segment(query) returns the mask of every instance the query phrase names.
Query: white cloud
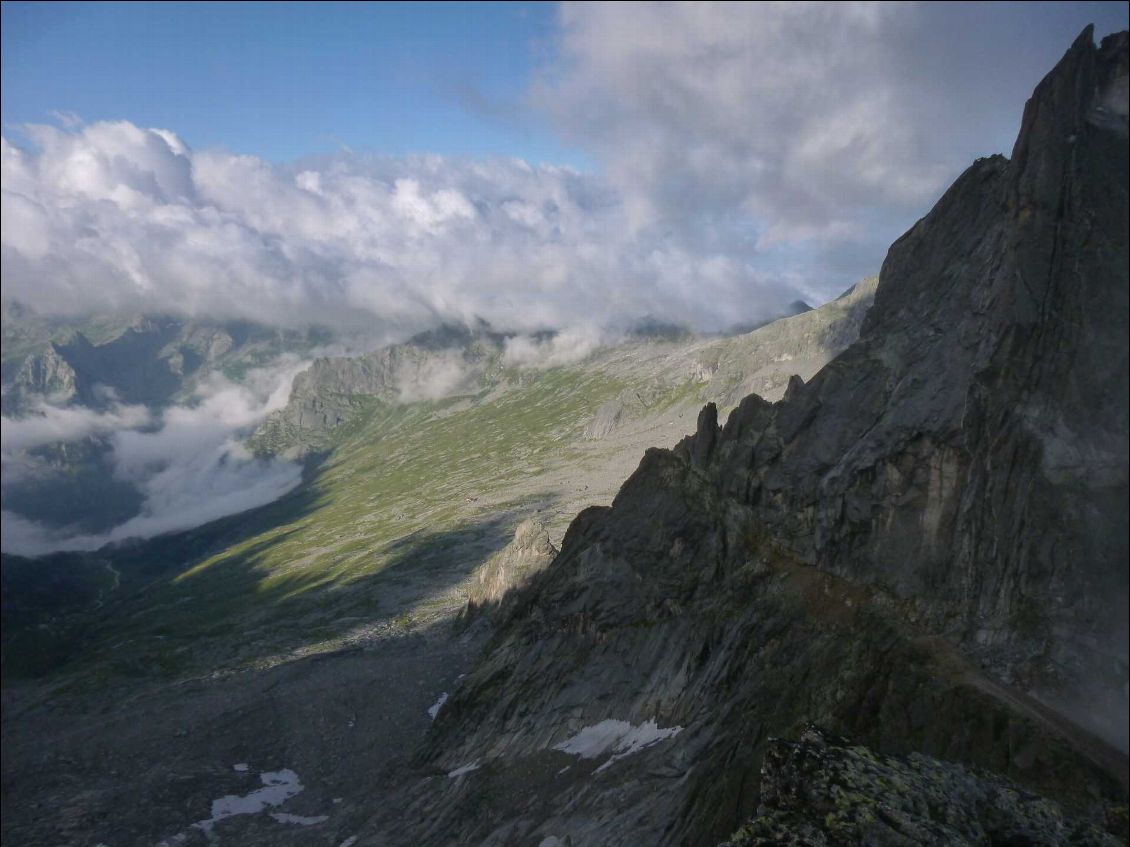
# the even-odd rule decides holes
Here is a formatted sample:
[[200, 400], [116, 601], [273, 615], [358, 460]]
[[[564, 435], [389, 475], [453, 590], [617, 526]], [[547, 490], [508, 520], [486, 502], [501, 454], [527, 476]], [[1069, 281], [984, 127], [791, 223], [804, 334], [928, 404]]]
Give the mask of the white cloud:
[[156, 422], [140, 407], [120, 406], [102, 414], [83, 409], [42, 407], [37, 415], [16, 420], [3, 419], [5, 482], [16, 481], [12, 471], [28, 458], [19, 452], [44, 444], [77, 439], [98, 432], [109, 439], [115, 476], [135, 484], [144, 498], [140, 513], [103, 534], [77, 533], [69, 528], [49, 528], [27, 520], [9, 509], [3, 510], [3, 550], [17, 554], [36, 555], [59, 550], [94, 550], [108, 543], [186, 529], [271, 502], [296, 487], [301, 479], [301, 466], [288, 461], [256, 459], [241, 445], [241, 438], [262, 419], [285, 404], [294, 375], [309, 363], [285, 356], [272, 366], [251, 371], [244, 382], [235, 384], [217, 372], [201, 383], [192, 404], [167, 408]]
[[1009, 152], [1027, 96], [1087, 22], [1089, 11], [1058, 4], [793, 3], [628, 2], [562, 4], [558, 48], [531, 97], [573, 144], [594, 154], [622, 198], [630, 225], [638, 231], [661, 230], [700, 257], [704, 245], [731, 260], [801, 273], [801, 285], [822, 300], [863, 274], [876, 272], [889, 243], [925, 212], [948, 183], [978, 155]]
[[150, 414], [144, 406], [119, 405], [110, 411], [100, 412], [81, 407], [59, 407], [43, 403], [28, 411], [26, 416], [18, 418], [0, 417], [0, 453], [6, 463], [18, 453], [51, 443], [63, 441], [76, 441], [92, 435], [111, 433], [118, 430], [142, 427], [150, 423]]
[[343, 154], [284, 166], [218, 150], [191, 151], [170, 129], [143, 129], [124, 121], [87, 124], [61, 116], [63, 127], [27, 126], [28, 150], [3, 141], [2, 269], [6, 292], [46, 312], [113, 309], [243, 317], [290, 325], [315, 321], [405, 333], [446, 320], [486, 319], [501, 328], [522, 331], [592, 324], [623, 326], [646, 316], [712, 330], [768, 317], [796, 298], [818, 303], [878, 268], [887, 247], [976, 155], [1009, 151], [1025, 98], [1082, 27], [1081, 13], [1063, 4], [771, 3], [686, 3], [564, 4], [558, 39], [528, 100], [604, 169], [599, 176], [507, 159], [476, 161], [424, 155], [398, 158]]
[[510, 367], [533, 367], [544, 368], [568, 365], [580, 361], [609, 341], [610, 337], [597, 326], [581, 324], [558, 332], [547, 338], [523, 335], [512, 336], [506, 340], [503, 353], [503, 363]]
[[4, 140], [2, 258], [6, 293], [46, 312], [116, 309], [243, 317], [291, 326], [312, 321], [406, 332], [447, 320], [471, 322], [479, 316], [502, 328], [524, 331], [594, 322], [624, 326], [645, 314], [714, 328], [772, 313], [799, 295], [790, 278], [766, 273], [704, 245], [669, 243], [662, 233], [631, 232], [627, 208], [603, 178], [517, 160], [468, 161], [429, 156], [384, 158], [345, 154], [289, 167], [215, 150], [192, 152], [173, 133], [120, 122], [90, 124], [70, 130], [32, 126], [33, 149], [21, 150]]

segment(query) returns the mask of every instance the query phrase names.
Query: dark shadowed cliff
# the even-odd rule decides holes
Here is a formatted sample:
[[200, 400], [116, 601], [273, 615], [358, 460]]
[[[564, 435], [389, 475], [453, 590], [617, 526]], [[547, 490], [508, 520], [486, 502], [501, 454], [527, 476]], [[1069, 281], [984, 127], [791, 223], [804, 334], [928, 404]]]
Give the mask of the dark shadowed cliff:
[[[1110, 36], [1096, 49], [1088, 28], [1032, 94], [1011, 159], [995, 157], [974, 162], [928, 214], [890, 248], [861, 338], [805, 385], [796, 379], [779, 404], [748, 396], [720, 428], [713, 405], [703, 410], [696, 433], [673, 451], [650, 450], [610, 507], [585, 511], [575, 520], [554, 563], [511, 599], [486, 653], [438, 717], [416, 779], [372, 825], [397, 844], [713, 844], [728, 838], [762, 803], [762, 766], [770, 736], [796, 737], [810, 721], [847, 734], [885, 755], [919, 753], [984, 769], [1059, 801], [1055, 812], [1115, 830], [1125, 818], [1127, 639], [1127, 33]], [[1067, 824], [1036, 843], [1103, 843], [1056, 836]]]

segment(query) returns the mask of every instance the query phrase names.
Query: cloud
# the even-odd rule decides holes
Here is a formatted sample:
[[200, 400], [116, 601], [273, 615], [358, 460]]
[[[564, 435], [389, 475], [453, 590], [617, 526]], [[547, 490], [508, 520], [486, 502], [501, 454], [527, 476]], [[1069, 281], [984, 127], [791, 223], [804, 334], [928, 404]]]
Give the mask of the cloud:
[[774, 3], [563, 3], [557, 57], [544, 67], [531, 97], [573, 145], [592, 152], [606, 170], [634, 231], [666, 230], [670, 242], [698, 252], [708, 243], [716, 254], [766, 270], [793, 270], [820, 301], [862, 273], [876, 272], [888, 245], [930, 207], [945, 186], [977, 156], [1010, 152], [1026, 97], [1096, 11], [1062, 4]]
[[107, 412], [100, 412], [81, 407], [59, 407], [43, 403], [30, 410], [27, 415], [19, 418], [0, 417], [0, 449], [5, 465], [18, 454], [50, 443], [76, 441], [90, 436], [146, 426], [151, 422], [150, 414], [144, 406], [120, 405]]
[[134, 484], [144, 497], [140, 513], [102, 534], [78, 533], [66, 527], [49, 527], [27, 520], [9, 507], [3, 511], [3, 550], [30, 556], [63, 550], [93, 550], [110, 543], [189, 528], [271, 502], [296, 487], [301, 479], [301, 466], [293, 462], [252, 457], [240, 440], [269, 413], [285, 406], [293, 376], [309, 363], [287, 356], [267, 367], [254, 370], [238, 385], [216, 372], [201, 383], [191, 404], [166, 408], [157, 421], [133, 407], [121, 406], [101, 414], [80, 409], [43, 407], [36, 416], [12, 420], [4, 418], [4, 472], [6, 484], [16, 480], [9, 470], [30, 458], [20, 452], [44, 444], [102, 433], [109, 441], [115, 477]]
[[503, 353], [503, 364], [510, 367], [524, 367], [547, 368], [568, 365], [582, 360], [611, 339], [598, 327], [582, 324], [558, 332], [547, 338], [524, 335], [513, 336], [506, 340]]
[[387, 158], [344, 154], [285, 166], [215, 150], [193, 152], [171, 132], [118, 123], [93, 123], [69, 130], [40, 126], [27, 128], [34, 142], [27, 151], [3, 140], [2, 264], [6, 293], [46, 312], [141, 311], [248, 318], [287, 326], [317, 321], [343, 326], [412, 332], [441, 322], [485, 319], [500, 328], [529, 331], [598, 320], [610, 326], [629, 324], [645, 314], [714, 328], [774, 313], [799, 295], [790, 277], [764, 272], [705, 245], [668, 243], [663, 233], [632, 233], [622, 199], [602, 177], [511, 159], [476, 161], [426, 156]]
[[23, 127], [24, 149], [3, 140], [0, 259], [6, 292], [45, 312], [110, 310], [251, 318], [288, 326], [314, 321], [404, 335], [440, 322], [485, 319], [500, 328], [522, 332], [584, 325], [627, 326], [646, 316], [710, 331], [770, 317], [794, 299], [819, 303], [878, 268], [889, 243], [926, 211], [943, 188], [977, 155], [1009, 151], [1026, 97], [1079, 31], [1092, 11], [1065, 4], [585, 3], [562, 6], [556, 49], [549, 51], [521, 113], [547, 115], [568, 143], [604, 169], [593, 174], [513, 159], [469, 160], [433, 156], [379, 157], [348, 153], [282, 165], [221, 150], [191, 150], [172, 130], [143, 128], [124, 121]]
[[77, 113], [67, 110], [51, 110], [49, 113], [51, 117], [55, 119], [58, 124], [66, 128], [71, 129], [79, 127], [84, 123], [83, 119]]
[[406, 373], [398, 386], [398, 396], [401, 402], [407, 403], [430, 400], [436, 400], [450, 395], [460, 390], [468, 391], [473, 389], [477, 383], [478, 375], [475, 370], [467, 366], [461, 351], [450, 351], [432, 356], [417, 364], [410, 376]]

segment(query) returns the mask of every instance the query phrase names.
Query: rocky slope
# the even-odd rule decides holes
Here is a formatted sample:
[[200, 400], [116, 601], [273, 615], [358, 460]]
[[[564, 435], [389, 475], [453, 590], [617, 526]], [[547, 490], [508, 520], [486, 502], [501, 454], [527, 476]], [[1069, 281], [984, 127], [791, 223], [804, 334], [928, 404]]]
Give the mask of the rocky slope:
[[[360, 833], [374, 806], [373, 787], [386, 779], [395, 784], [437, 712], [499, 615], [507, 612], [494, 601], [547, 565], [577, 510], [610, 502], [648, 444], [672, 444], [692, 430], [702, 401], [718, 399], [761, 367], [796, 367], [808, 376], [856, 337], [875, 287], [867, 280], [840, 300], [738, 337], [695, 339], [684, 334], [637, 335], [576, 363], [499, 368], [505, 345], [484, 332], [445, 331], [415, 339], [394, 370], [363, 385], [364, 363], [327, 359], [328, 380], [309, 378], [310, 393], [341, 404], [347, 419], [322, 433], [331, 452], [296, 490], [269, 506], [136, 545], [30, 560], [3, 556], [3, 838], [27, 845], [73, 842], [151, 845], [183, 833], [189, 844], [206, 842], [193, 823], [208, 820], [215, 798], [258, 791], [260, 774], [298, 773], [304, 791], [282, 804], [215, 822], [211, 835], [239, 844], [338, 844]], [[459, 363], [450, 396], [421, 400], [420, 389], [442, 360]], [[584, 435], [603, 404], [617, 402], [617, 417], [601, 434]], [[485, 377], [460, 381], [475, 370], [475, 348], [485, 352]], [[787, 378], [775, 373], [764, 389], [779, 395]], [[451, 627], [471, 601], [477, 609]], [[251, 771], [233, 772], [234, 763], [249, 763]], [[620, 741], [642, 744], [638, 733]]]
[[[874, 291], [867, 280], [842, 299], [739, 337], [695, 339], [684, 334], [636, 336], [573, 364], [492, 370], [469, 394], [411, 400], [427, 367], [398, 369], [392, 381], [372, 384], [380, 394], [360, 395], [351, 379], [339, 384], [350, 405], [347, 420], [327, 432], [331, 453], [299, 488], [276, 503], [193, 530], [115, 549], [30, 560], [3, 557], [3, 838], [27, 845], [69, 843], [87, 834], [91, 843], [152, 845], [179, 834], [205, 842], [193, 823], [207, 819], [214, 799], [257, 790], [259, 774], [294, 769], [305, 790], [280, 806], [216, 822], [212, 835], [239, 844], [338, 844], [361, 831], [374, 806], [374, 785], [402, 780], [404, 761], [417, 748], [444, 693], [451, 693], [495, 619], [508, 609], [493, 602], [547, 564], [574, 514], [586, 506], [609, 503], [647, 445], [672, 444], [694, 428], [698, 408], [764, 366], [799, 369], [808, 376], [855, 338]], [[490, 346], [496, 365], [502, 352], [490, 339], [450, 331], [416, 339], [414, 356], [421, 360], [463, 359], [468, 346]], [[584, 436], [603, 403], [618, 402], [617, 419], [599, 436]], [[787, 379], [775, 374], [765, 390], [780, 395]], [[332, 360], [330, 370], [347, 376], [347, 361]], [[325, 820], [303, 827], [286, 815]], [[311, 381], [330, 400], [332, 382]], [[478, 608], [452, 627], [471, 601]], [[233, 773], [232, 764], [243, 762], [253, 770]]]
[[248, 368], [265, 363], [285, 352], [303, 353], [328, 342], [331, 337], [325, 329], [277, 330], [243, 321], [188, 320], [166, 316], [97, 317], [74, 319], [41, 316], [18, 303], [4, 300], [2, 313], [3, 349], [3, 414], [20, 415], [44, 400], [58, 405], [72, 403], [100, 409], [111, 399], [157, 407], [189, 397], [196, 380], [217, 369], [238, 376]]
[[[267, 507], [147, 544], [52, 562], [98, 573], [47, 621], [25, 607], [16, 633], [5, 605], [5, 674], [14, 655], [44, 677], [5, 679], [3, 719], [4, 840], [22, 844], [389, 844], [711, 844], [758, 835], [758, 825], [800, 836], [793, 799], [825, 811], [825, 840], [868, 838], [868, 804], [840, 789], [879, 779], [896, 841], [937, 825], [1002, 842], [1017, 839], [984, 809], [992, 798], [1020, 828], [1045, 820], [1035, 844], [1125, 834], [1126, 756], [1065, 717], [1082, 678], [1124, 712], [1125, 650], [1108, 626], [1125, 606], [1126, 260], [1126, 35], [1094, 48], [1087, 33], [1036, 92], [1014, 158], [979, 161], [891, 252], [861, 338], [824, 369], [821, 365], [854, 341], [872, 295], [865, 284], [837, 302], [734, 339], [640, 338], [566, 367], [495, 370], [506, 344], [488, 340], [481, 378], [467, 341], [440, 336], [386, 367], [332, 362], [295, 397], [340, 400], [344, 420], [312, 419], [334, 451], [300, 488]], [[402, 402], [434, 375], [428, 361], [453, 361], [454, 396]], [[873, 754], [825, 740], [824, 753], [803, 733], [811, 721], [852, 737]], [[472, 627], [450, 626], [471, 593], [478, 597]], [[794, 767], [780, 738], [799, 738], [808, 770]], [[639, 450], [696, 428], [675, 450]], [[944, 809], [929, 804], [951, 786], [961, 802]], [[527, 524], [507, 548], [514, 525], [534, 516], [548, 528]], [[42, 576], [41, 562], [22, 562], [20, 573]], [[607, 506], [629, 463], [637, 470]], [[796, 772], [812, 793], [792, 792]]]
[[[582, 433], [585, 439], [596, 440], [667, 411], [675, 394], [700, 402], [707, 399], [729, 408], [751, 391], [771, 400], [779, 399], [792, 375], [809, 378], [856, 339], [874, 295], [877, 277], [863, 280], [835, 300], [816, 309], [792, 304], [793, 314], [738, 335], [720, 338], [698, 338], [687, 332], [639, 333], [564, 365], [622, 383], [622, 391], [596, 408]], [[263, 453], [308, 452], [333, 447], [335, 430], [349, 421], [363, 419], [376, 403], [406, 404], [459, 396], [475, 398], [524, 388], [544, 370], [563, 365], [537, 364], [522, 366], [507, 358], [507, 344], [514, 336], [479, 327], [444, 326], [364, 355], [319, 358], [294, 380], [288, 404], [261, 425], [251, 443]], [[645, 439], [632, 445], [638, 452], [650, 444]]]
[[863, 747], [856, 746], [810, 726], [796, 743], [770, 739], [761, 772], [759, 813], [722, 847], [755, 847], [851, 844], [888, 845], [952, 845], [956, 847], [1001, 844], [1117, 845], [1121, 841], [1095, 824], [1073, 820], [1056, 804], [1035, 795], [1006, 780], [917, 754], [904, 757], [880, 756]]
[[556, 561], [519, 594], [479, 663], [439, 716], [420, 763], [421, 778], [403, 794], [410, 811], [375, 815], [370, 828], [391, 843], [707, 844], [721, 841], [758, 806], [758, 778], [768, 735], [795, 736], [809, 720], [849, 733], [884, 754], [916, 752], [984, 767], [1057, 799], [1085, 820], [1102, 823], [1125, 800], [1127, 645], [1127, 34], [1112, 35], [1096, 48], [1088, 28], [1029, 100], [1013, 155], [977, 161], [889, 252], [861, 338], [807, 384], [795, 379], [779, 404], [748, 396], [720, 428], [715, 407], [703, 409], [696, 434], [671, 451], [651, 450], [610, 506], [584, 511], [571, 525]]

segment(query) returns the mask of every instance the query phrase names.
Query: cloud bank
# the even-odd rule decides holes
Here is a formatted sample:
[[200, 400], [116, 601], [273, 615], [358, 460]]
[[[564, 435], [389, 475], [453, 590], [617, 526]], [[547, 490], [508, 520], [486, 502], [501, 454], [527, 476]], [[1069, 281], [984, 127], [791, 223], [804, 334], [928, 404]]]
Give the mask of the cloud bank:
[[95, 435], [110, 433], [118, 430], [144, 427], [151, 422], [150, 412], [144, 406], [130, 405], [118, 405], [110, 411], [102, 412], [76, 406], [61, 407], [43, 403], [29, 411], [29, 416], [17, 418], [0, 417], [0, 454], [4, 459], [6, 476], [9, 462], [18, 454], [51, 443], [76, 441]]
[[395, 158], [346, 154], [283, 165], [219, 150], [192, 150], [170, 129], [145, 129], [125, 121], [84, 124], [74, 114], [58, 114], [59, 127], [24, 126], [22, 148], [4, 139], [1, 253], [5, 292], [45, 312], [117, 310], [251, 318], [288, 326], [312, 321], [406, 333], [443, 321], [485, 319], [508, 330], [628, 325], [645, 316], [711, 331], [771, 317], [796, 298], [819, 304], [878, 267], [889, 243], [924, 213], [946, 185], [977, 155], [1008, 151], [1027, 95], [1081, 27], [1079, 12], [1065, 5], [812, 3], [697, 3], [563, 4], [557, 39], [533, 83], [523, 113], [547, 116], [565, 139], [600, 163], [595, 175], [515, 159], [467, 160], [424, 155]]
[[623, 202], [603, 178], [517, 160], [467, 161], [433, 157], [383, 158], [346, 155], [286, 167], [220, 151], [191, 151], [171, 132], [118, 122], [64, 129], [42, 126], [28, 128], [34, 148], [25, 150], [3, 141], [2, 259], [6, 293], [44, 312], [125, 310], [247, 318], [288, 326], [315, 321], [350, 327], [420, 329], [444, 320], [470, 322], [482, 317], [497, 326], [522, 331], [593, 321], [627, 324], [644, 313], [716, 329], [750, 316], [774, 313], [797, 295], [789, 281], [726, 255], [665, 242], [658, 234], [630, 232]]
[[888, 245], [930, 207], [942, 190], [977, 156], [1010, 152], [1026, 98], [1096, 11], [1062, 4], [842, 3], [784, 3], [633, 2], [562, 4], [557, 56], [544, 70], [533, 97], [569, 141], [598, 158], [620, 197], [633, 230], [667, 232], [671, 241], [693, 251], [705, 247], [766, 272], [792, 270], [819, 302], [844, 283], [877, 271]]
[[3, 418], [3, 443], [0, 447], [6, 484], [35, 473], [35, 457], [25, 452], [37, 446], [99, 434], [108, 438], [115, 478], [134, 484], [145, 498], [140, 513], [105, 533], [87, 534], [35, 524], [8, 508], [2, 512], [3, 551], [26, 556], [62, 550], [93, 550], [109, 543], [185, 529], [271, 502], [299, 485], [302, 466], [288, 461], [256, 459], [242, 446], [241, 439], [269, 413], [285, 405], [293, 376], [308, 364], [286, 356], [270, 367], [254, 370], [238, 385], [216, 372], [202, 382], [192, 405], [168, 407], [156, 418], [138, 407], [120, 406], [103, 413], [71, 408], [41, 407], [36, 414], [16, 420]]

